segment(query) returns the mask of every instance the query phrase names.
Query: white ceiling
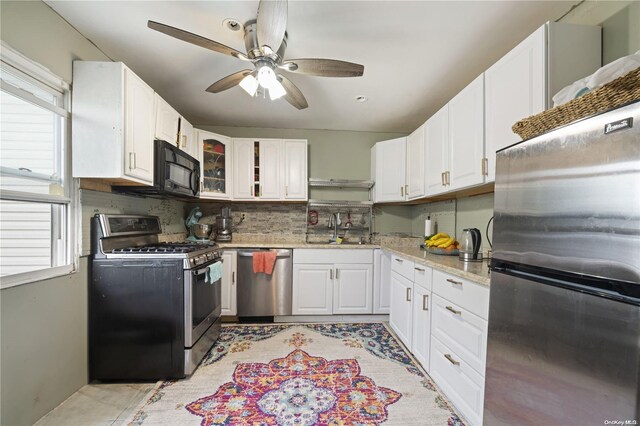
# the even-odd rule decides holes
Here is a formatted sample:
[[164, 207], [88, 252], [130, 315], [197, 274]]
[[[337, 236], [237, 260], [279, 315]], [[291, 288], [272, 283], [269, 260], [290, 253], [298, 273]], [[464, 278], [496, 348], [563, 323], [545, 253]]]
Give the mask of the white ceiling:
[[[250, 98], [239, 86], [218, 94], [207, 93], [204, 89], [219, 79], [247, 67], [243, 61], [186, 43], [147, 28], [147, 20], [154, 20], [204, 36], [245, 52], [241, 32], [231, 32], [222, 25], [224, 18], [234, 18], [243, 23], [256, 17], [258, 0], [246, 1], [46, 1], [50, 6], [112, 59], [124, 62], [192, 123], [229, 126], [400, 132], [412, 132], [467, 84], [547, 20], [555, 20], [569, 10], [573, 2], [553, 1], [289, 1], [288, 28], [289, 40], [285, 59], [315, 57], [337, 59], [363, 64], [365, 69], [363, 78], [326, 78], [286, 73], [305, 95], [309, 104], [307, 109], [299, 111], [282, 99], [275, 101]], [[356, 103], [354, 97], [365, 94], [369, 100], [364, 103]]]

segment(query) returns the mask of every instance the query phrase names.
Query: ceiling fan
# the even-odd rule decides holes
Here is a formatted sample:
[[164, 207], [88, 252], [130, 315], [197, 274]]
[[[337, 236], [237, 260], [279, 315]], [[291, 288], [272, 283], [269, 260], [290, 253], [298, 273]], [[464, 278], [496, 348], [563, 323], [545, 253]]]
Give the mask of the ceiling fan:
[[288, 36], [286, 30], [288, 5], [286, 0], [261, 0], [259, 4], [257, 18], [246, 23], [244, 27], [244, 38], [246, 54], [217, 42], [187, 31], [153, 21], [148, 21], [148, 27], [173, 37], [253, 64], [254, 69], [244, 69], [218, 80], [206, 89], [207, 92], [218, 93], [239, 85], [253, 97], [256, 93], [259, 86], [267, 90], [272, 101], [281, 97], [298, 109], [307, 109], [308, 104], [302, 92], [285, 75], [275, 73], [279, 70], [301, 74], [326, 77], [358, 77], [363, 75], [364, 67], [358, 64], [338, 60], [313, 58], [294, 59], [284, 60], [284, 54], [286, 49]]

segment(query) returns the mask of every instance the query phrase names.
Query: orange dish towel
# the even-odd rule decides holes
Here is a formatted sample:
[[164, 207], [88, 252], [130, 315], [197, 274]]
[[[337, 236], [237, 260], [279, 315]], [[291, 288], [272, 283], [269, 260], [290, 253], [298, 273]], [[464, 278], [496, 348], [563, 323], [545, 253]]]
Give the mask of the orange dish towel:
[[277, 253], [273, 251], [261, 251], [253, 253], [253, 273], [261, 273], [272, 274], [274, 266], [276, 261]]

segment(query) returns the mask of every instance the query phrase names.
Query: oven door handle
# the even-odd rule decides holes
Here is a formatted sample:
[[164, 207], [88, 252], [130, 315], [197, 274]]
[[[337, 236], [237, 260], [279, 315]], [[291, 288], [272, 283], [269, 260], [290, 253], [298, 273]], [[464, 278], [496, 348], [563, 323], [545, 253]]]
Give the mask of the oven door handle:
[[217, 260], [208, 264], [200, 269], [193, 271], [192, 272], [193, 275], [201, 275], [205, 273], [208, 269], [208, 267], [216, 263], [217, 262], [223, 263], [225, 261], [222, 259], [218, 259], [220, 260]]

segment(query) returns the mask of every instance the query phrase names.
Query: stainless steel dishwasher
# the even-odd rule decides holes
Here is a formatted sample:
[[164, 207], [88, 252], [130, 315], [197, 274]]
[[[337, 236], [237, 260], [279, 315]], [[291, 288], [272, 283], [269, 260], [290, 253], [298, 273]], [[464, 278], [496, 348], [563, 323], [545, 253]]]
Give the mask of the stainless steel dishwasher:
[[292, 314], [292, 249], [282, 249], [274, 250], [277, 254], [276, 260], [272, 274], [258, 273], [253, 273], [253, 253], [261, 251], [269, 251], [269, 249], [240, 249], [238, 253], [237, 309], [238, 317], [266, 317]]

